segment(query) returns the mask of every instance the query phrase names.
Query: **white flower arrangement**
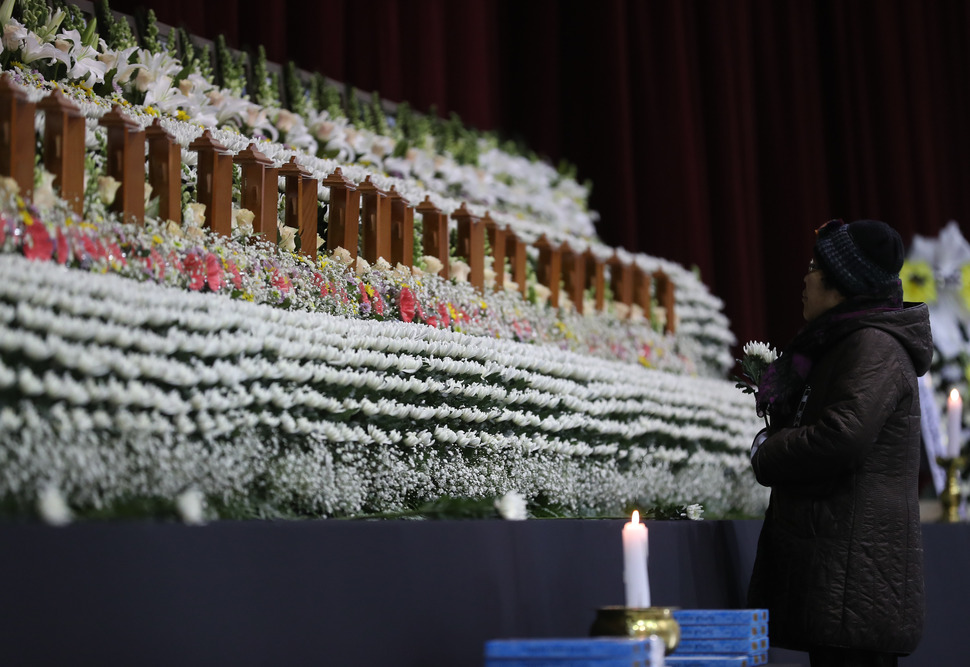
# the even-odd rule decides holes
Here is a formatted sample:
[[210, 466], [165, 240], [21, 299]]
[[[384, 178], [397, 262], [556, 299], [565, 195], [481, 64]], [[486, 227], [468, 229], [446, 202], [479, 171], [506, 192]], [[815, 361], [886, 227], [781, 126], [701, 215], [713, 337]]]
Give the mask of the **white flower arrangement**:
[[[102, 174], [105, 131], [96, 121], [121, 97], [106, 99], [64, 84], [87, 118], [86, 141], [93, 165], [84, 223], [73, 221], [54, 196], [51, 179], [41, 179], [33, 201], [50, 235], [95, 237], [105, 252], [73, 257], [88, 273], [15, 257], [16, 238], [0, 244], [0, 387], [6, 402], [0, 410], [0, 496], [22, 504], [41, 497], [53, 521], [81, 512], [135, 499], [167, 499], [188, 523], [203, 520], [203, 498], [218, 516], [282, 515], [343, 516], [398, 510], [441, 497], [496, 497], [547, 502], [574, 513], [612, 513], [633, 497], [648, 502], [703, 503], [710, 512], [757, 511], [766, 499], [746, 468], [745, 450], [756, 425], [724, 380], [713, 379], [730, 366], [731, 335], [721, 305], [691, 271], [657, 258], [616, 253], [648, 271], [663, 270], [676, 284], [677, 336], [664, 336], [610, 312], [594, 318], [525, 302], [512, 290], [481, 296], [467, 284], [468, 264], [452, 262], [452, 281], [441, 280], [438, 258], [423, 257], [423, 271], [358, 260], [349, 274], [350, 253], [342, 249], [314, 264], [296, 253], [292, 230], [283, 226], [275, 256], [252, 238], [252, 211], [233, 211], [234, 242], [204, 232], [205, 206], [187, 203], [182, 227], [150, 220], [138, 231], [119, 225], [107, 211], [118, 186]], [[183, 180], [194, 183], [196, 155], [186, 147], [208, 126], [215, 140], [237, 153], [253, 139], [218, 125], [229, 122], [271, 135], [258, 146], [278, 167], [293, 157], [319, 180], [341, 167], [348, 178], [395, 189], [412, 202], [427, 199], [448, 215], [465, 201], [474, 215], [486, 212], [529, 242], [543, 234], [606, 258], [614, 251], [596, 240], [585, 189], [549, 167], [482, 145], [477, 165], [462, 165], [419, 146], [400, 159], [388, 156], [394, 141], [312, 110], [308, 119], [279, 109], [264, 109], [193, 74], [174, 85], [180, 66], [170, 56], [132, 47], [118, 52], [87, 47], [65, 31], [68, 50], [48, 49], [56, 24], [40, 39], [9, 18], [4, 30], [5, 48], [35, 59], [57, 58], [89, 83], [114, 72], [114, 82], [144, 94], [144, 105], [127, 105], [126, 112], [144, 127], [157, 119], [183, 148]], [[407, 289], [428, 311], [420, 316], [428, 326], [366, 318], [399, 307], [388, 297]], [[24, 68], [12, 71], [32, 99], [41, 99], [51, 86]], [[7, 221], [29, 216], [10, 183], [1, 185]], [[342, 148], [340, 160], [314, 156], [318, 140]], [[189, 258], [195, 263], [197, 281], [171, 266]], [[536, 284], [537, 302], [549, 296]]]
[[[744, 467], [746, 446], [757, 427], [726, 381], [647, 371], [542, 347], [393, 322], [359, 321], [277, 309], [102, 275], [77, 282], [73, 271], [8, 255], [0, 258], [0, 389], [13, 398], [0, 415], [0, 496], [35, 497], [45, 479], [58, 478], [65, 495], [77, 507], [106, 506], [124, 497], [178, 497], [187, 487], [232, 506], [246, 505], [257, 479], [272, 479], [265, 501], [279, 511], [328, 515], [406, 509], [406, 498], [503, 495], [510, 487], [533, 499], [542, 496], [573, 511], [614, 511], [632, 497], [699, 502], [713, 512], [759, 507], [765, 498]], [[689, 443], [702, 447], [692, 456], [677, 449]]]

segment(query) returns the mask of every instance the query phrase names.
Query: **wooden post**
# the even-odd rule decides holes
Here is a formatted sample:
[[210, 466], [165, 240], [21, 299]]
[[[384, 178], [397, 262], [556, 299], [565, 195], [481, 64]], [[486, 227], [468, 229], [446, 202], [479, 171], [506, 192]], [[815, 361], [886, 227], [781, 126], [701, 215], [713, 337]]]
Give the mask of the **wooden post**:
[[0, 78], [0, 175], [13, 178], [18, 184], [21, 196], [28, 199], [32, 197], [34, 180], [35, 147], [34, 121], [36, 105], [28, 100], [27, 95], [18, 85], [14, 84], [9, 74], [3, 74]]
[[623, 262], [615, 252], [608, 262], [611, 270], [611, 289], [615, 300], [629, 307], [633, 304], [633, 269], [632, 264]]
[[361, 202], [361, 219], [363, 227], [362, 242], [362, 253], [365, 260], [371, 263], [375, 263], [379, 257], [389, 261], [391, 254], [391, 228], [390, 201], [386, 192], [375, 185], [368, 174], [363, 183], [358, 184]]
[[527, 271], [526, 262], [527, 262], [526, 243], [520, 239], [509, 229], [506, 238], [506, 254], [510, 259], [512, 274], [512, 280], [518, 285], [518, 289], [524, 298], [527, 292], [527, 279], [526, 275]]
[[657, 270], [653, 275], [656, 285], [657, 299], [660, 306], [664, 308], [666, 317], [665, 332], [673, 334], [676, 330], [675, 309], [675, 287], [673, 281], [661, 270]]
[[485, 231], [484, 224], [481, 218], [469, 212], [463, 202], [459, 208], [452, 213], [451, 217], [457, 221], [458, 229], [456, 255], [466, 260], [470, 268], [469, 282], [480, 292], [484, 292], [484, 247]]
[[585, 254], [572, 249], [565, 241], [560, 248], [562, 256], [562, 267], [567, 295], [574, 305], [577, 312], [583, 313], [587, 270]]
[[639, 306], [647, 318], [652, 318], [652, 303], [651, 276], [638, 265], [634, 262], [633, 266], [634, 298], [634, 304]]
[[346, 248], [355, 264], [358, 254], [359, 210], [359, 193], [355, 184], [345, 178], [339, 166], [330, 176], [323, 180], [322, 184], [330, 189], [330, 199], [328, 213], [327, 238], [327, 250], [332, 252], [339, 247]]
[[279, 174], [285, 178], [285, 205], [284, 224], [297, 230], [299, 241], [297, 245], [298, 250], [315, 260], [317, 253], [317, 180], [311, 177], [311, 172], [297, 163], [295, 155], [279, 170]]
[[207, 129], [201, 136], [189, 144], [189, 149], [198, 152], [198, 175], [197, 200], [206, 205], [206, 226], [215, 232], [225, 236], [231, 236], [232, 178], [232, 154], [227, 148], [212, 138], [211, 133]]
[[500, 227], [490, 216], [488, 211], [482, 218], [486, 230], [493, 257], [492, 269], [495, 273], [495, 281], [494, 288], [497, 290], [502, 290], [504, 286], [505, 263], [506, 253], [506, 241], [508, 230], [504, 227]]
[[586, 276], [586, 288], [594, 287], [595, 299], [595, 310], [599, 312], [603, 311], [605, 307], [605, 262], [588, 248], [584, 255], [587, 269]]
[[436, 257], [441, 261], [443, 268], [439, 275], [446, 280], [450, 277], [448, 220], [446, 215], [434, 206], [427, 195], [425, 199], [416, 207], [416, 211], [422, 215], [422, 242], [424, 255]]
[[56, 89], [39, 103], [37, 108], [45, 112], [45, 126], [43, 155], [45, 168], [55, 175], [54, 184], [59, 187], [61, 197], [68, 202], [76, 215], [83, 216], [85, 137], [85, 120], [79, 106], [69, 100], [59, 89]]
[[258, 150], [255, 143], [250, 143], [248, 147], [234, 156], [233, 161], [241, 166], [241, 206], [253, 212], [253, 231], [262, 235], [264, 239], [275, 245], [278, 237], [278, 182], [279, 168], [275, 167], [273, 162]]
[[395, 266], [399, 263], [409, 268], [413, 266], [414, 244], [414, 233], [413, 218], [414, 210], [406, 199], [392, 185], [388, 195], [390, 202], [391, 230], [391, 254], [390, 261]]
[[124, 113], [120, 105], [115, 104], [110, 112], [103, 115], [99, 123], [107, 128], [107, 150], [106, 170], [108, 175], [120, 181], [121, 185], [110, 210], [120, 213], [124, 222], [135, 221], [140, 224], [144, 221], [145, 169], [145, 133], [141, 126]]
[[148, 165], [149, 181], [153, 194], [159, 196], [159, 217], [164, 220], [169, 220], [181, 223], [181, 146], [162, 126], [160, 120], [156, 118], [145, 131], [148, 144]]
[[551, 306], [558, 307], [560, 296], [560, 283], [562, 272], [562, 255], [559, 247], [550, 243], [546, 236], [542, 234], [534, 245], [539, 249], [539, 255], [537, 269], [537, 281], [549, 288], [550, 292], [549, 302]]

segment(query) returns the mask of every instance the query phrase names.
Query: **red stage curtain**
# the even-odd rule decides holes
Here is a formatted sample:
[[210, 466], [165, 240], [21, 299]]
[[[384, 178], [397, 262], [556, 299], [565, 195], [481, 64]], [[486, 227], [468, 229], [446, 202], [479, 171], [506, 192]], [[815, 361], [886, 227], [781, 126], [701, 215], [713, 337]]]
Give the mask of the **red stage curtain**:
[[959, 0], [812, 0], [781, 2], [775, 0], [581, 1], [571, 0], [321, 0], [313, 2], [235, 0], [128, 2], [113, 0], [111, 7], [128, 13], [137, 5], [153, 6], [160, 21], [212, 38], [221, 31], [234, 47], [265, 45], [271, 61], [288, 61], [425, 111], [434, 103], [441, 114], [457, 111], [468, 124], [521, 138], [540, 154], [572, 160], [594, 184], [592, 204], [602, 215], [599, 232], [604, 241], [698, 267], [706, 284], [723, 299], [740, 343], [755, 337], [783, 345], [801, 325], [801, 279], [811, 251], [814, 227], [831, 218], [880, 217], [898, 228], [908, 243], [914, 233], [933, 235], [951, 219], [970, 224], [970, 6]]

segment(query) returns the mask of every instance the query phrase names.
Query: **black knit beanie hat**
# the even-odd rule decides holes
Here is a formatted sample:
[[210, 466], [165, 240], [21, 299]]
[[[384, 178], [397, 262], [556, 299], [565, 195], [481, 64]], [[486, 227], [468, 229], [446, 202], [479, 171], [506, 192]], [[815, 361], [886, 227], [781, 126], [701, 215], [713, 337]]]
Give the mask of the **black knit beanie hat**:
[[901, 292], [901, 285], [898, 273], [904, 261], [904, 249], [902, 240], [897, 231], [884, 222], [873, 220], [859, 220], [847, 224], [840, 220], [833, 220], [816, 229], [817, 238], [814, 251], [821, 268], [825, 273], [826, 278], [846, 297], [860, 296], [889, 297]]

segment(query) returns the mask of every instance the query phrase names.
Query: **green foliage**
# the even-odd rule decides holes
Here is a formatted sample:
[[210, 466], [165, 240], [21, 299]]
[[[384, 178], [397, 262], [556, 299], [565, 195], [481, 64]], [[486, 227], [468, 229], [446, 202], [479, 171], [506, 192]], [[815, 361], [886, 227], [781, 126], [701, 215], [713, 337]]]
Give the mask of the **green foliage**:
[[278, 88], [273, 87], [273, 79], [270, 75], [268, 70], [266, 53], [264, 47], [260, 44], [252, 69], [252, 78], [250, 87], [255, 103], [265, 106], [273, 106], [277, 105], [279, 101]]
[[372, 93], [369, 109], [369, 123], [372, 130], [378, 134], [386, 136], [390, 135], [390, 129], [388, 124], [387, 117], [383, 109], [381, 97], [377, 90]]
[[560, 161], [557, 167], [557, 171], [562, 177], [576, 180], [578, 170], [576, 165], [563, 158]]
[[305, 116], [307, 112], [307, 92], [300, 78], [295, 62], [289, 60], [285, 66], [284, 75], [284, 80], [286, 93], [287, 107], [293, 112], [302, 116]]
[[178, 28], [177, 33], [178, 37], [176, 46], [178, 50], [177, 54], [186, 66], [195, 66], [197, 59], [196, 49], [187, 32], [184, 28]]
[[162, 53], [163, 47], [159, 39], [159, 32], [155, 13], [152, 9], [148, 9], [144, 22], [144, 26], [141, 32], [142, 42], [142, 47], [154, 54]]
[[245, 74], [247, 57], [245, 53], [240, 53], [238, 58], [234, 57], [226, 41], [225, 36], [220, 34], [216, 41], [216, 65], [217, 69], [216, 84], [228, 90], [234, 95], [241, 96], [244, 92], [246, 85], [246, 79]]
[[310, 85], [311, 97], [318, 111], [326, 110], [330, 117], [335, 119], [345, 116], [341, 103], [339, 90], [334, 86], [328, 83], [321, 73], [314, 73], [311, 80]]
[[169, 55], [174, 59], [181, 61], [185, 66], [185, 61], [183, 61], [179, 46], [179, 41], [180, 33], [178, 29], [172, 29], [169, 33], [166, 42], [165, 48]]
[[84, 31], [87, 26], [88, 22], [80, 8], [64, 0], [54, 0], [53, 4], [55, 11], [62, 11], [65, 15], [61, 25], [61, 31], [76, 30], [80, 33]]
[[346, 115], [352, 125], [358, 127], [362, 127], [363, 113], [357, 93], [356, 89], [348, 85], [345, 90], [346, 106]]
[[116, 20], [109, 7], [107, 0], [96, 0], [95, 5], [95, 16], [101, 29], [102, 35], [109, 49], [120, 50], [136, 45], [136, 40], [126, 19], [122, 18]]
[[19, 19], [22, 24], [29, 30], [36, 33], [41, 26], [45, 25], [50, 16], [50, 11], [45, 0], [20, 0], [14, 7], [13, 16]]
[[198, 55], [194, 62], [196, 71], [208, 81], [213, 81], [214, 76], [212, 64], [212, 55], [210, 45], [206, 44], [198, 54]]

